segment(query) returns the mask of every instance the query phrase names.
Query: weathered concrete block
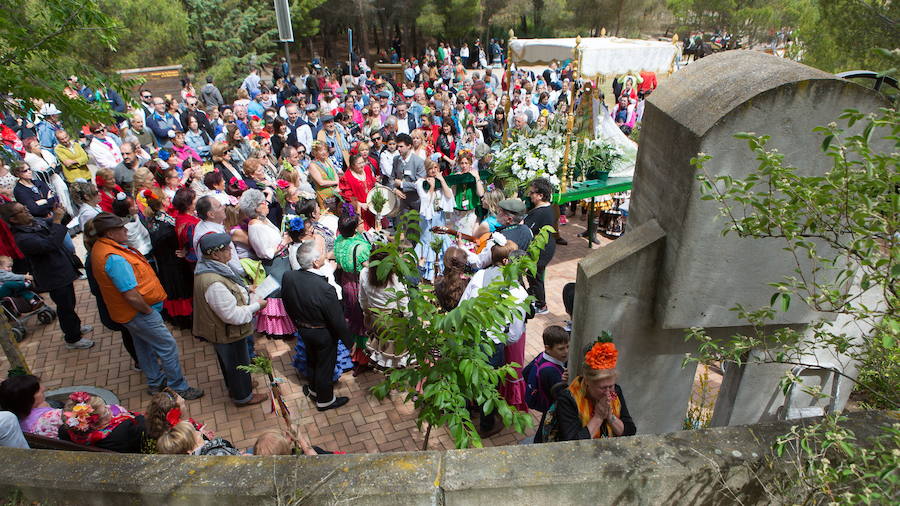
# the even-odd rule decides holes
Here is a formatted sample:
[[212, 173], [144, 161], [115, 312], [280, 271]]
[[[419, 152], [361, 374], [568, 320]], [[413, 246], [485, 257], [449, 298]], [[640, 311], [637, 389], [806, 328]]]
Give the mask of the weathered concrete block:
[[[736, 498], [744, 504], [771, 504], [771, 498], [763, 493], [757, 472], [761, 470], [777, 437], [788, 432], [791, 423], [774, 423], [612, 439], [454, 451], [306, 457], [200, 457], [78, 453], [0, 448], [0, 495], [7, 497], [14, 492], [23, 494], [26, 500], [60, 505], [193, 505], [306, 504], [416, 505], [629, 504], [654, 505], [734, 504]], [[861, 445], [897, 419], [884, 412], [851, 413], [845, 425], [855, 432]], [[775, 463], [776, 470], [789, 471], [791, 465]]]

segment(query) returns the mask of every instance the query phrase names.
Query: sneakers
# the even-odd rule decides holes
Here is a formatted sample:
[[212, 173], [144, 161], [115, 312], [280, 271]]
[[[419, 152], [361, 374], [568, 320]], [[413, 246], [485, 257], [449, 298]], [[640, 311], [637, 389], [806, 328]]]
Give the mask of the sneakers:
[[191, 387], [187, 389], [182, 391], [176, 391], [180, 396], [186, 400], [193, 400], [198, 399], [204, 396], [204, 393], [202, 389]]
[[91, 325], [83, 325], [80, 327], [80, 331], [82, 335], [89, 333], [93, 331], [93, 326]]
[[66, 348], [73, 350], [84, 349], [88, 349], [94, 346], [94, 341], [86, 338], [82, 338], [78, 341], [73, 343], [66, 343]]
[[344, 396], [339, 397], [334, 397], [332, 402], [324, 406], [320, 405], [317, 401], [316, 406], [318, 411], [325, 411], [343, 406], [349, 402], [349, 398]]
[[534, 308], [536, 316], [537, 315], [541, 315], [549, 313], [549, 309], [546, 305], [542, 306], [543, 307], [535, 305]]

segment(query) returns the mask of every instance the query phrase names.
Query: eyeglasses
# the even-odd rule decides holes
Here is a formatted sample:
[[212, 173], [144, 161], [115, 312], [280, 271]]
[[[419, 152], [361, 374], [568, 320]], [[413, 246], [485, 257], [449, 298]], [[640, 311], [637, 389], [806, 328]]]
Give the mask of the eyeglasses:
[[152, 97], [152, 95], [142, 95], [142, 98], [145, 99], [151, 99]]
[[92, 131], [95, 134], [106, 131], [106, 129], [105, 127], [101, 127], [101, 128], [96, 129]]

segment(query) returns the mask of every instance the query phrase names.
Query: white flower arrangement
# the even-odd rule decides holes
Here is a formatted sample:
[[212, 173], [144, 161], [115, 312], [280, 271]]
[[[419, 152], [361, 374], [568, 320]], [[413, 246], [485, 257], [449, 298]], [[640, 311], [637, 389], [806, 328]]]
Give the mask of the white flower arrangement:
[[[519, 187], [526, 187], [534, 178], [545, 177], [556, 187], [560, 182], [560, 172], [565, 150], [565, 133], [551, 127], [549, 131], [522, 133], [514, 136], [508, 144], [495, 155], [494, 167], [498, 176]], [[623, 158], [619, 148], [600, 139], [573, 139], [570, 146], [570, 177], [580, 177], [586, 170], [589, 175], [599, 172], [609, 172], [617, 162]]]

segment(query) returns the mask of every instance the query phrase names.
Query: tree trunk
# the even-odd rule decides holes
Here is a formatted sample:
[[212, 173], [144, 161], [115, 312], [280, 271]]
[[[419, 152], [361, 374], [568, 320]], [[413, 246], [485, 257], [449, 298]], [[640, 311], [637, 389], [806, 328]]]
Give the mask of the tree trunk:
[[542, 12], [544, 8], [544, 0], [532, 0], [533, 8], [533, 23], [536, 30], [540, 30], [543, 28], [542, 19]]
[[615, 37], [619, 37], [620, 33], [621, 23], [622, 12], [624, 8], [624, 0], [618, 0], [616, 12], [616, 18]]
[[364, 17], [360, 15], [359, 24], [359, 28], [358, 33], [362, 34], [361, 35], [361, 51], [359, 51], [359, 57], [368, 59], [368, 55], [370, 54], [370, 43], [368, 31], [366, 28], [366, 22]]

